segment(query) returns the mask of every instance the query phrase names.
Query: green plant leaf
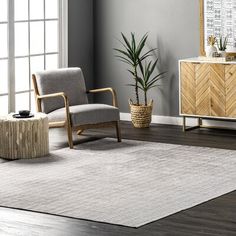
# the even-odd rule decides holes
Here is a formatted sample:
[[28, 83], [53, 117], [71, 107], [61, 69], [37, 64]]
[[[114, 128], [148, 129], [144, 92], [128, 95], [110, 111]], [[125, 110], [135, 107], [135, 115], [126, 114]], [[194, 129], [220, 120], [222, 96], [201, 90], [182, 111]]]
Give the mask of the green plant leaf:
[[[127, 61], [128, 62], [132, 63], [132, 61], [132, 60], [128, 58], [121, 55], [115, 55], [115, 57], [120, 58]], [[134, 64], [132, 64], [132, 65], [133, 65]]]
[[123, 33], [121, 33], [123, 39], [127, 46], [130, 50], [131, 52], [132, 50], [132, 48], [129, 42]]
[[130, 59], [132, 60], [132, 55], [131, 55], [125, 51], [120, 49], [113, 49], [116, 51], [124, 55]]
[[[149, 85], [147, 86], [155, 84], [158, 80], [162, 79], [163, 78], [160, 74], [158, 75], [157, 75], [153, 78], [147, 83]], [[163, 73], [162, 72], [162, 74], [163, 74]]]
[[129, 72], [134, 76], [135, 76], [135, 73], [132, 71], [128, 69]]
[[141, 48], [145, 45], [148, 35], [148, 33], [144, 34], [144, 35], [141, 39], [137, 47], [137, 52], [139, 52], [140, 53], [142, 49]]
[[149, 87], [148, 86], [148, 90], [149, 90], [155, 87], [158, 87], [158, 85], [154, 85]]
[[[132, 55], [132, 51], [127, 47], [127, 45], [120, 40], [119, 41], [121, 44], [125, 49], [126, 51], [127, 49], [127, 52], [131, 55]], [[117, 48], [113, 48], [114, 50]]]
[[144, 70], [141, 60], [139, 58], [138, 62], [141, 73], [144, 78], [145, 74], [144, 76]]
[[143, 49], [145, 45], [148, 35], [146, 35], [148, 34], [144, 35], [142, 39], [141, 39], [137, 48], [137, 56], [140, 57], [141, 52]]
[[140, 77], [136, 77], [138, 78], [136, 79], [138, 83], [142, 85], [143, 86], [144, 86], [144, 82]]
[[226, 50], [227, 46], [227, 39], [228, 41], [227, 35], [224, 40], [224, 46], [223, 44], [224, 50]]
[[135, 37], [134, 33], [131, 33], [131, 36], [132, 40], [131, 38], [132, 47], [132, 51], [135, 52], [136, 50], [136, 44]]
[[156, 67], [158, 60], [159, 59], [156, 59], [152, 66], [150, 70], [150, 73], [151, 75]]
[[167, 72], [163, 72], [159, 74], [158, 74], [155, 76], [154, 76], [150, 82], [155, 79], [159, 80], [163, 78], [162, 75], [166, 73]]
[[131, 65], [129, 66], [133, 66], [132, 62], [128, 60], [128, 59], [118, 55], [115, 55], [115, 57], [116, 57], [121, 61], [125, 63]]
[[152, 55], [151, 52], [156, 51], [154, 50], [158, 50], [156, 48], [154, 49], [152, 49], [147, 52], [143, 55], [142, 56], [140, 59], [142, 61]]
[[148, 86], [151, 86], [155, 84], [159, 79], [160, 78], [157, 78], [153, 80], [148, 83]]

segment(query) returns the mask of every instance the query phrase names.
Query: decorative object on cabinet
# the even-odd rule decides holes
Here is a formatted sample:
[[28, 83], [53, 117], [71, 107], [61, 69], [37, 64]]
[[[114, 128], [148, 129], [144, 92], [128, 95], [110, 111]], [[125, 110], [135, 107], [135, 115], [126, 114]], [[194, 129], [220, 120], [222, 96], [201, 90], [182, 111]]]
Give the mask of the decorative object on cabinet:
[[[179, 60], [180, 82], [180, 115], [183, 116], [183, 130], [185, 131], [194, 128], [202, 127], [202, 119], [206, 118], [213, 119], [236, 120], [236, 92], [235, 88], [236, 84], [236, 62], [212, 62], [199, 60], [198, 58]], [[186, 117], [198, 117], [198, 124], [196, 127], [186, 128], [185, 121], [186, 123]]]
[[236, 53], [234, 53], [226, 52], [225, 60], [228, 61], [236, 61]]
[[220, 38], [216, 40], [219, 51], [225, 51], [227, 48], [228, 39], [226, 35], [226, 37], [220, 36]]
[[[134, 127], [139, 128], [144, 128], [149, 127], [151, 122], [153, 103], [153, 99], [148, 103], [147, 93], [150, 89], [158, 86], [157, 82], [162, 78], [163, 73], [159, 73], [153, 74], [157, 66], [158, 58], [154, 62], [151, 60], [146, 60], [152, 56], [152, 52], [157, 49], [152, 49], [146, 52], [143, 52], [148, 36], [147, 32], [138, 43], [136, 39], [134, 33], [131, 33], [131, 41], [121, 32], [122, 37], [122, 41], [119, 42], [122, 44], [122, 49], [113, 48], [117, 52], [116, 57], [121, 61], [129, 65], [130, 69], [128, 69], [133, 79], [133, 83], [126, 84], [135, 88], [136, 101], [134, 102], [130, 98], [129, 102], [131, 114], [131, 119]], [[139, 90], [143, 91], [144, 100], [144, 104], [140, 104], [140, 99]]]
[[221, 38], [217, 39], [216, 43], [217, 41], [217, 46], [220, 54], [222, 58], [223, 57], [226, 57], [226, 52], [228, 40], [228, 39], [227, 35], [226, 37], [221, 36], [219, 37]]
[[209, 57], [216, 57], [217, 53], [217, 48], [214, 46], [217, 40], [216, 39], [213, 35], [212, 35], [208, 37], [208, 43], [209, 45], [206, 50], [206, 56]]

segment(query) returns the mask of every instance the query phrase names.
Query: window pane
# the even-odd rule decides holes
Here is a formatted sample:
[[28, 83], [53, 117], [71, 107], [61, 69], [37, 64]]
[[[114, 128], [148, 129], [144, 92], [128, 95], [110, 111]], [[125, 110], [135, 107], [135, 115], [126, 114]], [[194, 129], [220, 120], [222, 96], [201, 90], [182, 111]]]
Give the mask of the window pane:
[[3, 21], [7, 21], [7, 17], [8, 13], [7, 15], [8, 9], [7, 4], [7, 0], [0, 0], [0, 21], [5, 22]]
[[44, 56], [34, 56], [30, 58], [31, 62], [31, 74], [35, 73], [36, 72], [43, 71], [44, 69]]
[[[31, 74], [33, 74], [37, 72], [45, 70], [44, 69], [44, 56], [34, 56], [30, 58], [31, 62], [30, 64], [31, 68]], [[33, 85], [31, 82], [31, 89], [33, 89]]]
[[47, 55], [46, 58], [46, 67], [47, 71], [49, 69], [54, 69], [58, 68], [58, 55], [56, 54], [52, 54], [54, 55]]
[[15, 56], [23, 56], [28, 55], [28, 23], [15, 23]]
[[8, 60], [0, 60], [0, 94], [4, 93], [8, 93]]
[[4, 115], [8, 114], [8, 96], [0, 96], [0, 115]]
[[58, 18], [58, 0], [46, 0], [45, 3], [45, 14], [47, 19], [54, 18]]
[[20, 20], [28, 20], [28, 0], [16, 0], [14, 1], [15, 13], [15, 21]]
[[30, 25], [30, 53], [33, 54], [40, 54], [44, 53], [44, 23], [40, 21], [41, 22], [31, 22]]
[[8, 49], [7, 42], [7, 24], [0, 24], [0, 57], [7, 57], [7, 53], [8, 55], [7, 50]]
[[32, 113], [35, 113], [36, 111], [35, 99], [35, 95], [34, 92], [31, 92], [31, 108], [30, 109]]
[[16, 107], [15, 111], [18, 112], [20, 110], [29, 110], [29, 93], [27, 92], [28, 93], [16, 94]]
[[44, 19], [44, 1], [42, 0], [30, 0], [30, 19]]
[[28, 58], [19, 58], [15, 60], [15, 89], [17, 92], [22, 91], [29, 90], [29, 69]]
[[46, 22], [46, 52], [57, 52], [58, 50], [58, 21], [50, 21]]

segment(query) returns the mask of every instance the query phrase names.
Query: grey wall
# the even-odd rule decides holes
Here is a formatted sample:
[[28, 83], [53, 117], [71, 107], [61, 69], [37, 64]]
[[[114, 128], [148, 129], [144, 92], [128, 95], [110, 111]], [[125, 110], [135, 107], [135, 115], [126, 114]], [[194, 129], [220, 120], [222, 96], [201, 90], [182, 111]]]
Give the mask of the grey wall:
[[[126, 70], [127, 66], [118, 61], [114, 57], [113, 48], [120, 45], [117, 40], [120, 36], [120, 32], [127, 34], [131, 32], [135, 32], [137, 36], [141, 36], [145, 33], [149, 31], [148, 47], [153, 48], [158, 47], [158, 52], [159, 62], [158, 68], [162, 71], [168, 71], [168, 76], [161, 82], [159, 90], [156, 88], [152, 90], [149, 97], [154, 98], [154, 114], [170, 116], [174, 116], [178, 115], [178, 59], [188, 57], [197, 56], [199, 51], [199, 0], [95, 0], [95, 16], [94, 20], [95, 24], [95, 87], [112, 86], [117, 90], [121, 112], [129, 112], [127, 99], [134, 96], [133, 89], [124, 85], [131, 81], [130, 76]], [[108, 101], [108, 97], [101, 97], [98, 99], [101, 103]]]
[[68, 63], [70, 67], [76, 66], [77, 67], [82, 67], [83, 71], [85, 77], [87, 88], [93, 88], [93, 76], [94, 70], [93, 72], [94, 61], [93, 38], [94, 40], [93, 33], [93, 0], [69, 0], [68, 13], [68, 53], [69, 59]]

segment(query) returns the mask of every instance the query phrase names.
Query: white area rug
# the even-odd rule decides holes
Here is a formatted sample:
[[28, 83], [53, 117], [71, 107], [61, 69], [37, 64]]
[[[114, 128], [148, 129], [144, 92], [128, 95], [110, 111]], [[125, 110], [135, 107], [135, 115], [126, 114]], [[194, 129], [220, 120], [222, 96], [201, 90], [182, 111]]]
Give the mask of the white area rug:
[[77, 150], [63, 149], [52, 152], [50, 157], [33, 160], [23, 160], [0, 163], [0, 205], [5, 206], [42, 212], [128, 226], [138, 227], [182, 210], [196, 205], [229, 192], [236, 189], [236, 151], [188, 146], [125, 140], [121, 143], [117, 143], [114, 139], [104, 139], [77, 146]]

